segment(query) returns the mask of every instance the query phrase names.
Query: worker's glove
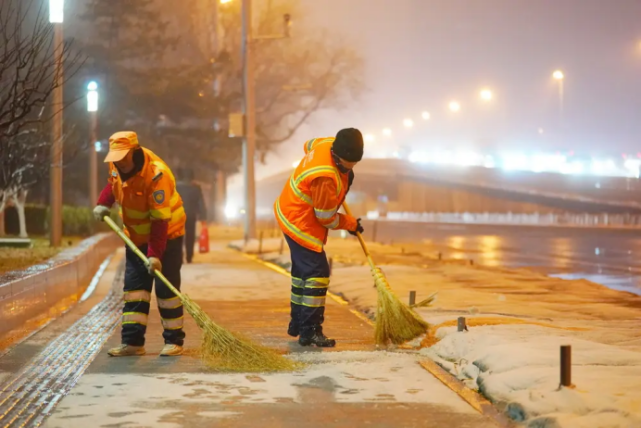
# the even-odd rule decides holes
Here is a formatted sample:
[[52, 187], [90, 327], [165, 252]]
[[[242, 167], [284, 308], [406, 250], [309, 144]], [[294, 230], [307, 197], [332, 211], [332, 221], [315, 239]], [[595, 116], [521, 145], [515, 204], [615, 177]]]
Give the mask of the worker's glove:
[[110, 216], [110, 208], [103, 206], [99, 205], [94, 208], [93, 213], [94, 217], [96, 221], [104, 221], [104, 217], [109, 216]]
[[148, 271], [150, 275], [154, 276], [154, 271], [162, 272], [162, 265], [161, 260], [155, 257], [151, 257], [147, 260], [149, 260], [148, 266]]
[[360, 234], [364, 233], [364, 229], [361, 224], [361, 218], [357, 219], [357, 225], [355, 230], [353, 231], [348, 231], [351, 235], [356, 236], [357, 236], [357, 233], [361, 233]]

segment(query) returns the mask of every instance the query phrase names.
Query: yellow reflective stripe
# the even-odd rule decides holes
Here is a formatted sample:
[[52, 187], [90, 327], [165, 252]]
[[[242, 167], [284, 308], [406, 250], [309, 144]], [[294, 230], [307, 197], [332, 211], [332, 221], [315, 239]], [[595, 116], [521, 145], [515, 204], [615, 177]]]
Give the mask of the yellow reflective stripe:
[[323, 172], [330, 172], [336, 175], [336, 177], [340, 183], [340, 178], [337, 171], [334, 167], [328, 166], [318, 166], [320, 167], [315, 167], [304, 171], [296, 178], [295, 183], [297, 187], [305, 178], [311, 175]]
[[173, 330], [182, 329], [183, 327], [183, 317], [181, 316], [182, 317], [171, 319], [169, 319], [161, 318], [162, 325], [165, 330]]
[[158, 307], [164, 309], [174, 309], [179, 307], [182, 306], [182, 301], [177, 297], [173, 297], [175, 298], [166, 299], [162, 299], [158, 298]]
[[298, 305], [302, 305], [303, 303], [303, 296], [292, 293], [291, 294], [291, 302]]
[[159, 220], [166, 220], [171, 218], [172, 214], [170, 206], [165, 208], [155, 209], [150, 210], [151, 216], [153, 218]]
[[150, 292], [145, 290], [136, 290], [132, 291], [124, 291], [124, 302], [150, 302], [151, 298]]
[[304, 284], [306, 282], [301, 279], [292, 277], [292, 286], [296, 288], [304, 288]]
[[304, 306], [311, 307], [324, 307], [326, 302], [326, 297], [324, 296], [320, 297], [316, 296], [303, 296], [303, 299], [301, 304]]
[[325, 210], [314, 208], [315, 213], [316, 217], [320, 219], [328, 219], [332, 218], [335, 214], [337, 212], [338, 208], [328, 209], [330, 210]]
[[176, 192], [174, 192], [170, 200], [170, 205], [173, 206], [178, 203], [180, 202], [180, 195]]
[[135, 225], [126, 225], [127, 229], [129, 229], [133, 230], [136, 234], [141, 235], [147, 235], [151, 233], [151, 223], [143, 223], [145, 224]]
[[171, 216], [170, 223], [175, 223], [184, 216], [185, 216], [185, 212], [183, 207], [181, 205], [181, 207], [174, 211]]
[[320, 248], [323, 246], [323, 242], [303, 232], [288, 221], [286, 217], [282, 213], [280, 206], [280, 202], [278, 200], [276, 204], [276, 209], [278, 217], [284, 226], [292, 233], [304, 241], [309, 243]]
[[303, 180], [311, 175], [316, 174], [322, 172], [330, 172], [334, 174], [337, 182], [337, 196], [341, 194], [342, 188], [342, 181], [339, 173], [335, 167], [329, 166], [318, 166], [320, 167], [315, 167], [305, 171], [298, 176], [295, 181], [295, 187], [298, 187], [302, 180]]
[[337, 228], [339, 224], [340, 219], [338, 216], [330, 223], [323, 226], [329, 229], [333, 229]]
[[295, 183], [292, 175], [290, 178], [290, 186], [292, 190], [298, 198], [302, 200], [306, 203], [310, 205], [313, 203], [311, 197], [305, 194], [299, 189], [298, 188]]
[[324, 289], [329, 287], [329, 278], [311, 278], [306, 281], [304, 286], [305, 288], [314, 289]]
[[316, 139], [312, 139], [307, 142], [307, 152], [311, 151], [315, 141], [316, 141]]
[[134, 324], [147, 325], [147, 321], [148, 315], [143, 313], [137, 312], [127, 312], [123, 313], [122, 320], [122, 325], [130, 324]]
[[125, 213], [128, 218], [138, 220], [143, 220], [149, 218], [150, 211], [146, 211], [144, 212], [125, 207], [124, 211]]

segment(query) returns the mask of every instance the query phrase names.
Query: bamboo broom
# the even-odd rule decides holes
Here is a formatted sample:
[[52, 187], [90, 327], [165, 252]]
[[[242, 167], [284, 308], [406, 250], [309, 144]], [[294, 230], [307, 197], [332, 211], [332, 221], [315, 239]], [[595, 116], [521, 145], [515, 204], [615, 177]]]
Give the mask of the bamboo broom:
[[[220, 371], [251, 372], [289, 371], [298, 368], [299, 364], [284, 357], [274, 350], [254, 343], [244, 337], [233, 334], [215, 323], [199, 305], [185, 294], [179, 292], [160, 271], [155, 271], [156, 276], [180, 299], [185, 309], [196, 322], [203, 334], [202, 355], [204, 362], [212, 368]], [[111, 218], [104, 216], [104, 220], [109, 226], [147, 266], [149, 262], [147, 258]]]
[[[394, 344], [401, 344], [426, 333], [429, 326], [424, 320], [411, 309], [400, 301], [391, 288], [386, 278], [380, 269], [376, 266], [361, 234], [357, 232], [356, 235], [371, 268], [373, 274], [378, 295], [375, 329], [375, 340], [377, 344], [386, 345], [390, 342]], [[347, 215], [352, 215], [347, 203], [342, 203]]]

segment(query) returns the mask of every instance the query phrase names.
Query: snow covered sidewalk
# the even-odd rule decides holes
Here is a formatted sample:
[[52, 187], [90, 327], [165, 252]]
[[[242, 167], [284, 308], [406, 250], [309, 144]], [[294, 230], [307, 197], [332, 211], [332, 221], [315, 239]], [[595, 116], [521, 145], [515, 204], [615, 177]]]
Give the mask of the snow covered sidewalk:
[[[641, 427], [641, 339], [641, 296], [612, 290], [589, 281], [552, 278], [529, 270], [470, 266], [466, 261], [439, 261], [429, 247], [418, 245], [401, 247], [372, 244], [371, 248], [375, 260], [383, 265], [383, 269], [395, 291], [405, 301], [411, 289], [417, 292], [417, 302], [436, 291], [439, 297], [434, 305], [418, 311], [433, 327], [422, 343], [420, 353], [431, 358], [471, 387], [476, 388], [514, 419], [530, 427]], [[352, 240], [332, 239], [326, 249], [333, 262], [332, 292], [341, 295], [360, 310], [372, 314], [377, 300], [368, 268], [356, 242]], [[560, 345], [572, 345], [574, 389], [559, 389]], [[287, 245], [280, 255], [281, 239], [273, 239], [262, 242], [262, 258], [288, 267]], [[233, 242], [233, 246], [249, 252], [258, 252], [258, 243]], [[456, 332], [456, 319], [461, 316], [467, 317], [469, 332]], [[327, 327], [331, 333], [331, 319]]]

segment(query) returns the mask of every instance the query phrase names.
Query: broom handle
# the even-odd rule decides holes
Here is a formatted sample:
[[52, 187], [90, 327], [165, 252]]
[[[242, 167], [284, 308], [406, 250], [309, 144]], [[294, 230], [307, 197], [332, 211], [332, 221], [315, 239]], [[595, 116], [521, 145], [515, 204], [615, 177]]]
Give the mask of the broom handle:
[[[109, 216], [105, 216], [103, 220], [107, 224], [146, 265], [150, 265], [148, 259], [146, 256], [131, 240]], [[168, 280], [160, 271], [156, 270], [154, 272], [157, 277], [175, 294], [179, 297], [181, 297], [180, 293]]]
[[[356, 232], [356, 235], [359, 241], [365, 255], [366, 256], [370, 266], [372, 269], [376, 269], [376, 266], [369, 251], [365, 242], [360, 232]], [[343, 202], [343, 206], [347, 215], [352, 216], [351, 210], [349, 208], [346, 202]]]

